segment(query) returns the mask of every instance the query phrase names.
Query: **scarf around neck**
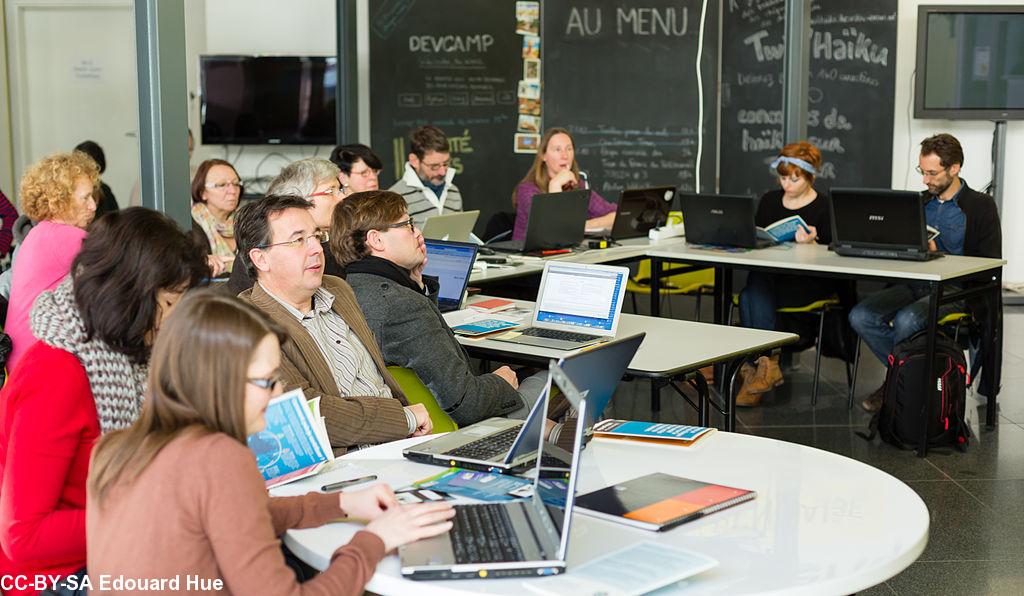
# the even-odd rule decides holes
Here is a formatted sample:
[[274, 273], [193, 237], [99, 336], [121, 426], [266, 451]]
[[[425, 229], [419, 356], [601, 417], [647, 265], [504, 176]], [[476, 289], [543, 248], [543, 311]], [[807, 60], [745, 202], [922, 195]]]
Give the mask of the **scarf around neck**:
[[370, 255], [351, 263], [345, 267], [346, 276], [358, 273], [376, 275], [388, 279], [419, 294], [429, 296], [437, 293], [438, 281], [436, 277], [428, 276], [423, 276], [425, 288], [420, 288], [416, 282], [410, 277], [409, 271], [391, 261], [376, 256]]
[[[210, 243], [212, 255], [223, 257], [233, 257], [234, 253], [225, 239], [233, 237], [233, 229], [235, 214], [231, 213], [223, 223], [219, 222], [209, 209], [206, 203], [196, 202], [192, 204], [191, 213], [193, 218], [203, 230]], [[230, 262], [227, 269], [230, 271]]]
[[129, 357], [112, 349], [103, 341], [97, 338], [87, 340], [85, 326], [75, 302], [71, 277], [67, 276], [54, 290], [41, 293], [31, 309], [30, 319], [33, 335], [45, 344], [68, 352], [77, 358], [85, 370], [96, 407], [102, 433], [126, 428], [132, 424], [139, 415], [147, 388], [148, 365], [137, 365]]

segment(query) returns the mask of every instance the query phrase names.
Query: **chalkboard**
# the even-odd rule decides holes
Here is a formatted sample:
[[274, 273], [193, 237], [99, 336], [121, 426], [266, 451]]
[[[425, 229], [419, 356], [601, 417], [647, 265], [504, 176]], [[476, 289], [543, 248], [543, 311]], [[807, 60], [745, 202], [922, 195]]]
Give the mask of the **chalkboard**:
[[[607, 199], [616, 201], [620, 190], [666, 184], [692, 191], [697, 180], [697, 159], [700, 152], [700, 188], [713, 189], [716, 157], [716, 103], [718, 2], [693, 0], [637, 0], [631, 3], [608, 0], [570, 0], [542, 2], [543, 118], [544, 126], [566, 127], [573, 135], [578, 163], [587, 172], [592, 186]], [[703, 93], [698, 93], [697, 54], [702, 45], [700, 58]], [[698, 117], [703, 98], [703, 119]]]
[[372, 146], [386, 164], [379, 183], [385, 189], [401, 176], [408, 152], [408, 132], [422, 124], [438, 125], [449, 137], [452, 162], [458, 173], [454, 180], [463, 195], [464, 209], [481, 209], [476, 231], [481, 232], [489, 217], [497, 211], [510, 211], [512, 190], [532, 162], [532, 155], [514, 153], [513, 142], [517, 124], [517, 86], [523, 72], [522, 37], [516, 33], [516, 2], [512, 0], [370, 0], [370, 113]]
[[[891, 187], [891, 176], [896, 54], [897, 0], [820, 0], [812, 3], [808, 130], [808, 138], [822, 150], [824, 162], [819, 180], [823, 186]], [[760, 193], [778, 186], [768, 166], [783, 145], [782, 120], [782, 96], [784, 45], [784, 0], [728, 0], [723, 7], [720, 190], [727, 193]]]

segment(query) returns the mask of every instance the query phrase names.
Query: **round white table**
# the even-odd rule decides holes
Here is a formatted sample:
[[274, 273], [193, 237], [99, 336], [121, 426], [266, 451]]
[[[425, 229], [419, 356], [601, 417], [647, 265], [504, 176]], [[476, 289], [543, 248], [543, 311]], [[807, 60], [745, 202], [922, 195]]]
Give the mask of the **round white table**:
[[[656, 471], [757, 491], [757, 499], [659, 534], [593, 518], [577, 512], [572, 521], [568, 568], [639, 541], [665, 542], [718, 559], [720, 566], [658, 592], [713, 594], [852, 594], [886, 580], [909, 566], [922, 553], [928, 539], [929, 514], [923, 501], [907, 485], [874, 467], [835, 454], [795, 444], [741, 434], [715, 432], [691, 449], [594, 439], [584, 451], [578, 484], [579, 494]], [[401, 457], [402, 449], [424, 439], [413, 438], [347, 454], [329, 472], [275, 489], [273, 495], [295, 495], [318, 489], [322, 484], [363, 475], [370, 470], [395, 489], [436, 473], [442, 468], [409, 462]], [[402, 579], [397, 555], [391, 554], [381, 562], [366, 589], [379, 594], [409, 594], [524, 593], [523, 578], [418, 582]], [[356, 523], [335, 523], [312, 529], [287, 531], [284, 541], [295, 554], [314, 567], [325, 570], [332, 553], [363, 526]]]

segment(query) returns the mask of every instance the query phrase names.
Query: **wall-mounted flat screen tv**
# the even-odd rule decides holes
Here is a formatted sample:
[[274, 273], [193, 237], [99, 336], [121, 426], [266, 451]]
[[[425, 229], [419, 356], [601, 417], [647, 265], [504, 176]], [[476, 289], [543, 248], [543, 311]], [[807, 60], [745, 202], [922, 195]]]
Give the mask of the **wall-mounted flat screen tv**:
[[252, 144], [333, 145], [336, 141], [336, 111], [337, 61], [336, 57], [284, 56], [239, 56], [208, 55], [200, 57], [201, 121], [202, 143], [207, 144]]
[[918, 9], [918, 28], [914, 117], [921, 118], [997, 120], [1024, 119], [1024, 5], [920, 5]]

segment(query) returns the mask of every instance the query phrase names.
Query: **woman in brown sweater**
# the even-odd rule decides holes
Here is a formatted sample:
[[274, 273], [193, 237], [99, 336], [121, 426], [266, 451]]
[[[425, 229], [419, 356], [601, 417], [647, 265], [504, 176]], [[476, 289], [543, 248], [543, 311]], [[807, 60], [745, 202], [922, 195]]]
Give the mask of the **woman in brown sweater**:
[[[252, 452], [246, 446], [246, 436], [264, 428], [267, 402], [280, 392], [280, 333], [264, 316], [235, 299], [201, 291], [185, 297], [170, 316], [155, 343], [150, 365], [149, 392], [139, 420], [128, 430], [107, 434], [96, 448], [90, 472], [86, 515], [88, 572], [94, 592], [134, 592], [143, 586], [156, 591], [207, 592], [212, 589], [237, 594], [361, 594], [383, 555], [397, 546], [450, 530], [453, 511], [447, 504], [410, 506], [399, 505], [390, 489], [382, 484], [362, 491], [337, 494], [310, 493], [299, 497], [269, 498]], [[369, 520], [368, 526], [335, 552], [329, 569], [302, 585], [284, 560], [278, 535], [291, 528], [314, 527], [345, 516]]]

